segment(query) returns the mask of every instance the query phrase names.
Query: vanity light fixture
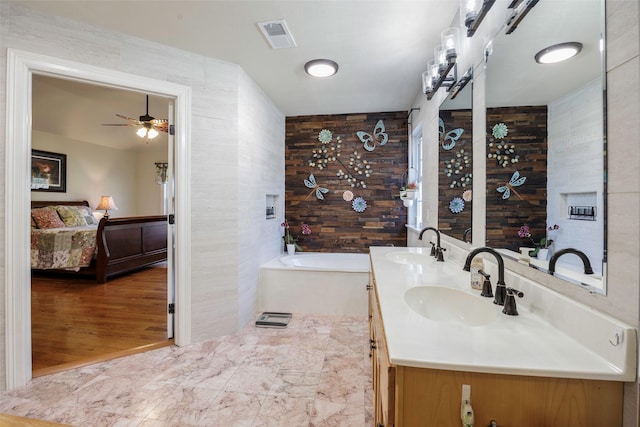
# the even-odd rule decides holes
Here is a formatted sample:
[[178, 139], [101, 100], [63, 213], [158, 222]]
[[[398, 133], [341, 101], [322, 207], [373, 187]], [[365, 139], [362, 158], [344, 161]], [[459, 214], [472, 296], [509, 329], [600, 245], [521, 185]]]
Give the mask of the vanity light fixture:
[[334, 61], [327, 59], [315, 59], [308, 62], [304, 65], [305, 72], [309, 75], [315, 77], [323, 78], [332, 76], [336, 74], [338, 70], [338, 64]]
[[508, 19], [506, 24], [507, 26], [505, 30], [506, 34], [510, 34], [515, 31], [517, 27], [520, 23], [533, 7], [537, 4], [539, 0], [513, 0], [509, 6], [513, 11]]
[[447, 87], [449, 89], [457, 82], [457, 69], [456, 65], [458, 50], [458, 40], [459, 30], [456, 28], [448, 28], [441, 33], [441, 38], [442, 44], [437, 46], [434, 50], [434, 59], [430, 60], [427, 71], [422, 74], [422, 80], [423, 92], [427, 95], [427, 99], [430, 100], [441, 86]]
[[454, 100], [457, 96], [471, 80], [472, 78], [472, 68], [469, 68], [467, 71], [460, 79], [451, 89], [449, 99]]
[[486, 15], [495, 2], [495, 0], [460, 0], [460, 15], [462, 22], [467, 29], [467, 37], [472, 37]]
[[567, 42], [554, 45], [546, 48], [538, 52], [535, 56], [535, 62], [542, 64], [549, 64], [561, 62], [569, 59], [580, 53], [583, 46], [580, 42]]

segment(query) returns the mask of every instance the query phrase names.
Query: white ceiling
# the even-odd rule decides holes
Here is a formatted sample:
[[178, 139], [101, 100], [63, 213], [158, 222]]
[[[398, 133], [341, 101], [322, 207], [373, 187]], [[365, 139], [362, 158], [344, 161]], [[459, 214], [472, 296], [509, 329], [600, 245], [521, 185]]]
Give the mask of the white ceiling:
[[[110, 0], [18, 0], [22, 4], [45, 13], [61, 16], [178, 48], [238, 64], [248, 73], [287, 116], [393, 111], [408, 110], [421, 87], [420, 76], [440, 39], [440, 32], [457, 19], [458, 0], [239, 0], [231, 1], [209, 0], [192, 1], [160, 0], [114, 1]], [[594, 78], [581, 72], [599, 61], [598, 42], [599, 17], [601, 0], [548, 0], [539, 2], [512, 35], [500, 35], [494, 42], [494, 53], [489, 60], [488, 86], [497, 98], [488, 97], [487, 102], [496, 105], [537, 105], [545, 103], [574, 85], [582, 84], [581, 76], [588, 80]], [[130, 146], [146, 149], [154, 148], [152, 144], [141, 146], [131, 127], [102, 127], [95, 123], [125, 123], [115, 113], [135, 118], [145, 113], [145, 95], [108, 88], [84, 85], [42, 77], [34, 82], [34, 93], [42, 95], [34, 100], [34, 129], [63, 134], [74, 128], [71, 138], [125, 149]], [[552, 44], [566, 41], [582, 41], [586, 46], [579, 57], [560, 67], [542, 66], [533, 62], [533, 55], [539, 50]], [[257, 22], [285, 19], [298, 46], [290, 49], [273, 50], [258, 28]], [[304, 74], [303, 63], [316, 58], [331, 58], [340, 64], [338, 75], [325, 79], [312, 78]], [[167, 100], [151, 97], [149, 114], [157, 118], [166, 118]], [[512, 86], [500, 84], [508, 79], [499, 72], [521, 81], [516, 94]], [[558, 78], [558, 68], [564, 69]]]
[[[440, 32], [454, 22], [459, 0], [286, 0], [186, 1], [166, 0], [110, 1], [100, 0], [20, 0], [21, 4], [43, 12], [69, 18], [95, 26], [131, 35], [240, 65], [248, 73], [287, 116], [408, 110], [421, 85], [420, 79], [434, 48], [440, 41]], [[257, 22], [285, 19], [297, 44], [296, 48], [273, 50], [257, 27]], [[304, 73], [303, 64], [315, 58], [331, 58], [340, 65], [339, 74], [327, 79], [311, 78]]]

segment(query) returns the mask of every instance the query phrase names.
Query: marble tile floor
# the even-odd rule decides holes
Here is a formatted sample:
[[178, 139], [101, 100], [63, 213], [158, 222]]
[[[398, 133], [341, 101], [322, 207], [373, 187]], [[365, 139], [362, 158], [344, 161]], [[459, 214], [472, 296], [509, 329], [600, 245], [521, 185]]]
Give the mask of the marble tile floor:
[[295, 314], [286, 329], [255, 328], [253, 321], [238, 333], [182, 347], [168, 347], [34, 379], [27, 386], [0, 394], [0, 412], [76, 426], [159, 426], [211, 426], [270, 426], [287, 427], [338, 426], [353, 427], [374, 425], [368, 340], [368, 325], [365, 317]]

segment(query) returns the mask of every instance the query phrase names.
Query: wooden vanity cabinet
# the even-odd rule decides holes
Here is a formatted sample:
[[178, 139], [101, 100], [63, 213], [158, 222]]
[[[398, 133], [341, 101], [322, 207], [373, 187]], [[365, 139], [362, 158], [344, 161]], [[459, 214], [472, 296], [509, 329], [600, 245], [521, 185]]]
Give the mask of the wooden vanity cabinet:
[[374, 426], [393, 426], [395, 417], [395, 379], [396, 369], [389, 361], [379, 307], [376, 299], [375, 288], [369, 288], [369, 310], [371, 355], [372, 373], [372, 379], [374, 402]]
[[488, 426], [491, 420], [495, 420], [499, 426], [555, 427], [609, 427], [622, 426], [623, 382], [493, 374], [443, 370], [394, 365], [390, 363], [385, 338], [384, 325], [379, 306], [373, 275], [369, 292], [369, 310], [375, 427], [436, 427], [461, 425], [460, 410], [462, 384], [471, 385], [471, 401], [475, 416], [475, 426]]

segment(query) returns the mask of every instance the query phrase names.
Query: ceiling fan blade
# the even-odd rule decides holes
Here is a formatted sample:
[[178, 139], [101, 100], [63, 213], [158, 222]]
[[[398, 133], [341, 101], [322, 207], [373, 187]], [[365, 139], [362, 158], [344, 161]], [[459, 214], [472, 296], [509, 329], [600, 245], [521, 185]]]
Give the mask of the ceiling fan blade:
[[131, 121], [137, 124], [143, 124], [137, 119], [135, 119], [124, 116], [119, 114], [114, 114], [118, 117], [127, 120]]
[[167, 133], [168, 133], [168, 129], [169, 125], [168, 126], [168, 121], [165, 121], [161, 123], [152, 124], [152, 127], [159, 131], [161, 131]]

